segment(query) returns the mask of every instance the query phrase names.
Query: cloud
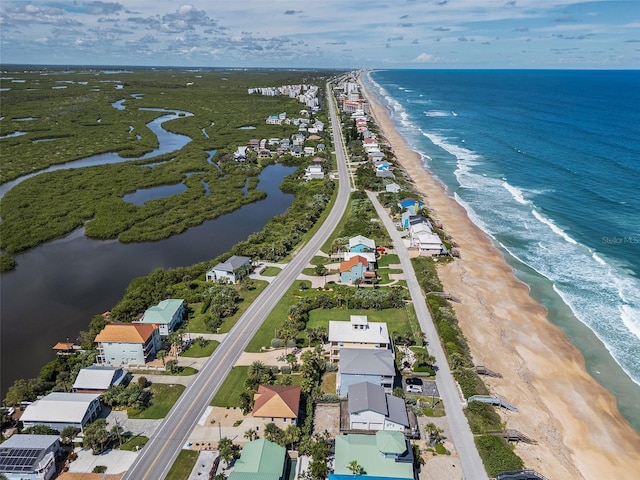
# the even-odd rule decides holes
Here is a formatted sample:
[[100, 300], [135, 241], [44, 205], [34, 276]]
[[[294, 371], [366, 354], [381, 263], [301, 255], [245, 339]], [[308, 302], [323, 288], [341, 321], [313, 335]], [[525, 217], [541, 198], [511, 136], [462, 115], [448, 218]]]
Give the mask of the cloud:
[[399, 36], [389, 37], [387, 40], [387, 42], [397, 41], [401, 41], [405, 38], [401, 35], [397, 35]]
[[514, 29], [513, 31], [516, 32], [528, 32], [529, 30], [529, 28], [525, 26], [526, 27], [519, 27]]
[[511, 0], [505, 3], [505, 7], [512, 7], [516, 6], [516, 2], [515, 0]]
[[106, 2], [100, 1], [92, 1], [82, 4], [85, 8], [85, 13], [95, 15], [107, 15], [116, 13], [124, 10], [124, 6], [119, 3]]
[[410, 61], [413, 63], [433, 63], [438, 61], [437, 57], [431, 54], [423, 53], [422, 53], [415, 58]]
[[399, 18], [402, 19], [408, 19], [409, 17], [409, 15], [407, 14], [403, 15]]
[[411, 44], [415, 44], [413, 45], [419, 44], [419, 40], [417, 39], [415, 39], [411, 41]]
[[411, 23], [401, 23], [400, 26], [405, 28], [407, 27], [411, 27], [414, 25]]
[[346, 42], [342, 40], [338, 40], [336, 41], [326, 42], [327, 45], [345, 45], [346, 43]]
[[446, 27], [440, 26], [441, 27], [437, 27], [433, 28], [433, 31], [438, 31], [443, 32], [450, 31], [451, 29]]
[[303, 12], [304, 11], [298, 10], [299, 11], [293, 10], [286, 10], [284, 13], [284, 15], [293, 15], [302, 14]]

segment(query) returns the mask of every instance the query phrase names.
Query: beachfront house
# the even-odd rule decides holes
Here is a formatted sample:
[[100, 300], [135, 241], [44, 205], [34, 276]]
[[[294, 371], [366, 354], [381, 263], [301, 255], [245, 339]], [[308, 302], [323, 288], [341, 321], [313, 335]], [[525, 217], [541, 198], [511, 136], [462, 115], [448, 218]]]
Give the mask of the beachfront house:
[[263, 418], [270, 422], [278, 424], [296, 424], [298, 418], [301, 388], [297, 386], [273, 385], [259, 385], [257, 392], [254, 395], [254, 406], [252, 412], [252, 416], [258, 418]]
[[335, 459], [333, 473], [329, 473], [328, 480], [342, 480], [351, 479], [355, 477], [350, 467], [354, 461], [361, 467], [365, 479], [369, 476], [381, 479], [413, 480], [416, 478], [413, 467], [414, 461], [413, 448], [402, 432], [380, 430], [375, 435], [359, 434], [338, 435], [335, 440]]
[[357, 280], [362, 280], [375, 278], [375, 271], [369, 269], [369, 260], [365, 257], [359, 254], [358, 254], [340, 263], [339, 268], [341, 282], [346, 284], [349, 283], [356, 283]]
[[120, 367], [115, 367], [103, 365], [91, 365], [80, 370], [73, 384], [72, 389], [74, 393], [88, 393], [101, 394], [105, 392], [113, 385], [119, 385], [123, 383], [127, 376], [126, 372]]
[[224, 262], [219, 263], [206, 273], [206, 281], [230, 283], [235, 284], [247, 275], [248, 275], [251, 269], [251, 259], [248, 257], [234, 255]]
[[227, 476], [228, 480], [286, 480], [287, 476], [289, 463], [286, 448], [263, 438], [261, 438], [244, 444], [240, 457], [234, 464], [233, 471]]
[[423, 203], [420, 201], [408, 198], [399, 202], [398, 205], [402, 210], [406, 210], [410, 211], [412, 215], [417, 215], [419, 211], [423, 206]]
[[361, 349], [393, 349], [386, 322], [369, 322], [367, 315], [350, 315], [350, 322], [342, 321], [330, 321], [328, 337], [330, 355], [329, 360], [332, 364], [338, 362], [340, 357], [340, 349], [344, 348]]
[[393, 352], [389, 349], [345, 348], [340, 348], [339, 367], [336, 382], [336, 391], [339, 396], [344, 397], [348, 396], [348, 391], [350, 385], [363, 382], [369, 382], [383, 387], [386, 393], [391, 393], [393, 386], [396, 372]]
[[21, 434], [16, 434], [4, 441], [0, 446], [0, 473], [8, 480], [49, 480], [55, 476], [56, 470], [56, 458], [63, 453], [59, 435]]
[[421, 222], [409, 225], [410, 241], [410, 246], [417, 249], [420, 255], [431, 256], [439, 255], [445, 253], [445, 248], [441, 241], [439, 236], [432, 231], [429, 223]]
[[161, 337], [166, 338], [174, 331], [175, 327], [184, 321], [186, 314], [186, 302], [182, 299], [165, 299], [145, 311], [142, 318], [137, 322], [148, 324], [154, 324], [158, 325]]
[[406, 406], [403, 399], [385, 392], [381, 386], [366, 382], [362, 382], [348, 386], [348, 407], [350, 426], [350, 430], [389, 430], [403, 432], [410, 427]]
[[96, 420], [99, 416], [101, 409], [100, 394], [53, 392], [40, 399], [35, 401], [26, 407], [20, 419], [26, 429], [40, 424], [47, 426], [59, 432], [66, 427], [71, 426], [81, 431], [86, 424]]
[[375, 252], [376, 248], [375, 241], [361, 235], [357, 235], [349, 239], [348, 247], [350, 252]]
[[101, 365], [121, 366], [144, 365], [155, 358], [155, 353], [161, 349], [161, 339], [158, 326], [152, 324], [130, 323], [110, 323], [105, 326], [95, 339], [98, 353], [96, 357], [97, 363]]
[[389, 193], [398, 193], [400, 190], [400, 186], [397, 184], [393, 182], [388, 184], [385, 187], [385, 191]]

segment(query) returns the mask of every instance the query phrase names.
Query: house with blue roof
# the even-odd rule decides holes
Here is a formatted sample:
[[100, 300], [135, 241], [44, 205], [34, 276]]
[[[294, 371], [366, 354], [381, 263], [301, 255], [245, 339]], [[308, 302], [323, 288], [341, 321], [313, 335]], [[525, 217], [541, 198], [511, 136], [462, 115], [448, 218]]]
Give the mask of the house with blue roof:
[[186, 305], [184, 299], [167, 299], [146, 310], [143, 316], [138, 323], [153, 324], [158, 324], [160, 336], [165, 339], [168, 335], [174, 331], [176, 326], [182, 323], [185, 317], [186, 309]]
[[416, 215], [423, 206], [423, 202], [408, 198], [399, 202], [398, 205], [402, 210], [406, 210], [410, 211], [412, 215]]

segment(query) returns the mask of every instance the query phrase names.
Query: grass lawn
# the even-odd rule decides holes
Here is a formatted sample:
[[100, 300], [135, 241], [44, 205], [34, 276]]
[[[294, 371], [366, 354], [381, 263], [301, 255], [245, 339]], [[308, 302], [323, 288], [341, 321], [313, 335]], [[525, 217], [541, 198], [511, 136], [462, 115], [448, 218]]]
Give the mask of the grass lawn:
[[142, 448], [149, 441], [148, 437], [141, 435], [136, 435], [131, 437], [124, 443], [120, 447], [121, 450], [136, 451], [136, 447]]
[[336, 393], [336, 382], [337, 372], [326, 372], [322, 377], [322, 381], [320, 386], [323, 393], [334, 394]]
[[387, 267], [391, 264], [399, 264], [400, 262], [398, 255], [394, 254], [383, 254], [378, 260], [378, 267]]
[[[179, 366], [177, 371], [174, 373], [172, 373], [168, 370], [157, 370], [159, 371], [151, 370], [132, 370], [128, 373], [135, 374], [153, 378], [153, 375], [185, 376], [190, 376], [195, 374], [199, 371], [193, 367], [185, 366]], [[176, 359], [172, 356], [171, 357], [167, 357], [166, 361], [172, 360]]]
[[393, 332], [403, 333], [412, 331], [411, 330], [406, 309], [361, 310], [329, 309], [317, 309], [310, 312], [310, 318], [307, 327], [324, 327], [328, 329], [330, 320], [349, 321], [351, 315], [367, 315], [369, 322], [386, 322], [390, 334]]
[[185, 386], [181, 385], [159, 384], [152, 384], [150, 388], [153, 395], [150, 406], [141, 411], [130, 409], [127, 411], [129, 418], [138, 419], [161, 419], [165, 417], [185, 389]]
[[264, 276], [274, 277], [278, 275], [282, 269], [277, 267], [272, 266], [268, 266], [263, 269], [260, 273], [263, 277]]
[[330, 263], [333, 263], [331, 259], [327, 257], [321, 256], [315, 256], [311, 259], [310, 263], [314, 265], [326, 265]]
[[316, 276], [315, 269], [316, 268], [304, 268], [302, 272], [302, 274], [310, 276]]
[[220, 388], [214, 397], [211, 403], [212, 406], [225, 407], [239, 407], [239, 395], [245, 390], [244, 386], [244, 382], [247, 377], [248, 367], [246, 366], [234, 366], [231, 370]]
[[191, 472], [196, 463], [199, 453], [193, 450], [181, 450], [170, 470], [164, 480], [188, 480]]
[[[235, 323], [257, 297], [267, 286], [269, 282], [258, 280], [253, 280], [256, 287], [254, 290], [240, 290], [239, 292], [242, 299], [238, 306], [238, 311], [232, 316], [224, 319], [222, 325], [217, 333], [226, 333], [232, 328]], [[189, 319], [187, 330], [191, 333], [216, 333], [209, 330], [204, 323], [205, 315], [200, 312], [202, 303], [195, 303], [190, 305], [194, 313], [193, 318]]]
[[212, 340], [208, 340], [204, 347], [200, 346], [199, 341], [194, 341], [191, 345], [187, 350], [182, 352], [180, 355], [184, 357], [196, 358], [207, 357], [212, 354], [219, 344], [219, 342]]

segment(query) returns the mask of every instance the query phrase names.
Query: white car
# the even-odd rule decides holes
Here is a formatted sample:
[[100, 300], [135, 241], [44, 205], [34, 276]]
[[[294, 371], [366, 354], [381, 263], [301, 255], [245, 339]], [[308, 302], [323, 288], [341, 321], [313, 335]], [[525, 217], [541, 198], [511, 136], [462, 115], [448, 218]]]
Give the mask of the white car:
[[406, 392], [409, 393], [422, 393], [422, 386], [418, 385], [406, 385]]

